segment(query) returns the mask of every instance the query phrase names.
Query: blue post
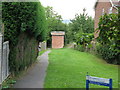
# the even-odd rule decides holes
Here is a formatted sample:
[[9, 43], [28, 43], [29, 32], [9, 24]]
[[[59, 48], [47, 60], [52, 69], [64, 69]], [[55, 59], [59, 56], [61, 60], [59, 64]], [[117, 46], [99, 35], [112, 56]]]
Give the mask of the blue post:
[[[89, 90], [89, 80], [86, 80], [86, 90]], [[89, 76], [88, 74], [87, 76]]]
[[112, 79], [110, 79], [109, 82], [109, 89], [112, 90]]
[[86, 80], [86, 90], [89, 90], [89, 80]]

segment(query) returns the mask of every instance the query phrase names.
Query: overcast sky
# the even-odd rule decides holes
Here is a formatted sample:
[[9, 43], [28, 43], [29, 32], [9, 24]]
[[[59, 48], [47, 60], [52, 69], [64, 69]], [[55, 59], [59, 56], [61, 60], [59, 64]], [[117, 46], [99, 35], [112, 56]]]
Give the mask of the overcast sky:
[[92, 16], [94, 19], [94, 7], [96, 0], [39, 0], [42, 4], [44, 6], [52, 6], [54, 10], [54, 11], [58, 12], [59, 15], [62, 15], [62, 18], [65, 20], [73, 19], [74, 18], [76, 13], [82, 13], [83, 12], [83, 8], [86, 8], [87, 9], [86, 13], [87, 11], [88, 15]]

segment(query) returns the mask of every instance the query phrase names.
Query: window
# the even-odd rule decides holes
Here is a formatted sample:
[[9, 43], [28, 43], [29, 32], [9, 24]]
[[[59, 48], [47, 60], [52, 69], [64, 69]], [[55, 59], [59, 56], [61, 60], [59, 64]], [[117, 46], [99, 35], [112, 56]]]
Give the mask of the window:
[[105, 13], [104, 7], [102, 10], [102, 15], [106, 14]]
[[110, 7], [108, 11], [109, 14], [113, 13], [112, 12], [112, 7]]

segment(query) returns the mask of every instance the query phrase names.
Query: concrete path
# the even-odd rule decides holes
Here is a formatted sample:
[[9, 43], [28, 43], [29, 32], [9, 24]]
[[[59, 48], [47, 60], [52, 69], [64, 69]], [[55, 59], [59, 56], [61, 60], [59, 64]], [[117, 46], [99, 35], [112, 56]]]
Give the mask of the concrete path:
[[46, 72], [48, 64], [48, 53], [50, 53], [50, 49], [49, 51], [46, 51], [45, 53], [38, 57], [38, 61], [37, 62], [33, 67], [29, 69], [25, 76], [24, 76], [19, 80], [17, 82], [14, 86], [14, 88], [43, 88], [45, 76], [46, 76]]

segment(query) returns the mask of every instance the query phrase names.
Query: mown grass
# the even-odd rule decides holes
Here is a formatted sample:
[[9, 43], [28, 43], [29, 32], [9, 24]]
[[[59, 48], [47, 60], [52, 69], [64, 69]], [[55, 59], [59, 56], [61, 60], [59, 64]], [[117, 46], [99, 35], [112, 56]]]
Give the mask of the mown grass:
[[48, 50], [42, 50], [44, 51], [39, 51], [39, 56], [43, 54], [43, 53], [47, 51]]
[[[86, 73], [89, 72], [89, 75], [97, 77], [106, 78], [112, 78], [113, 80], [113, 88], [118, 88], [118, 67], [119, 66], [115, 65], [108, 64], [101, 59], [95, 56], [88, 53], [76, 51], [77, 50], [67, 49], [55, 49], [57, 50], [52, 50], [52, 51], [49, 55], [49, 64], [45, 81], [44, 87], [47, 88], [85, 88], [86, 82]], [[93, 88], [107, 88], [109, 87], [94, 85], [91, 84], [90, 87]]]

